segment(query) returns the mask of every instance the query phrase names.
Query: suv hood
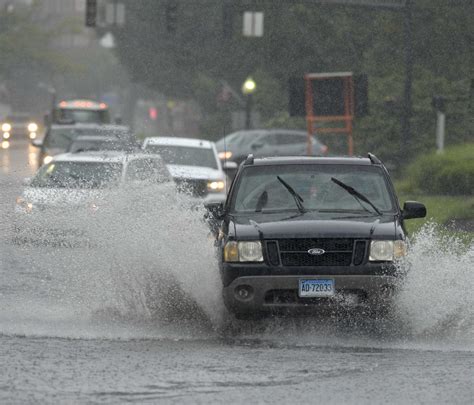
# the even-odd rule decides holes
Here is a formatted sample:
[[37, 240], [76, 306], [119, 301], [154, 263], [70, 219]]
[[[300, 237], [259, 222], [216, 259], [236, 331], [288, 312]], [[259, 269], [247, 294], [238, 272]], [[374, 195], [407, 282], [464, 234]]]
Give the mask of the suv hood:
[[346, 215], [322, 214], [316, 214], [311, 212], [291, 219], [287, 219], [291, 214], [271, 214], [253, 215], [249, 217], [233, 217], [229, 224], [229, 236], [239, 240], [260, 239], [260, 231], [265, 239], [304, 238], [361, 238], [366, 239], [371, 238], [392, 239], [396, 237], [397, 224], [396, 217], [392, 215], [360, 217], [342, 218]]
[[22, 196], [25, 200], [34, 204], [35, 205], [53, 207], [67, 207], [82, 206], [95, 200], [103, 198], [104, 194], [104, 190], [71, 189], [51, 188], [46, 188], [28, 187], [23, 190]]
[[168, 170], [173, 178], [181, 178], [203, 180], [211, 180], [224, 179], [225, 177], [223, 171], [215, 169], [208, 167], [192, 166], [182, 165], [167, 165]]

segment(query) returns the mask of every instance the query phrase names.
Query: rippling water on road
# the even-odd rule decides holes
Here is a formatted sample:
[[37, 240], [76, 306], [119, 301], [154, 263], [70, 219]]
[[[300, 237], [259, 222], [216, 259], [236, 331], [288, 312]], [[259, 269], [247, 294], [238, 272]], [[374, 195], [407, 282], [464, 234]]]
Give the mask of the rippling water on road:
[[[97, 243], [87, 246], [70, 247], [12, 243], [13, 207], [15, 198], [21, 188], [21, 178], [29, 175], [27, 146], [0, 152], [0, 210], [2, 217], [0, 230], [0, 403], [116, 403], [249, 402], [272, 403], [295, 402], [354, 403], [473, 403], [474, 329], [474, 247], [446, 237], [434, 226], [428, 226], [415, 237], [411, 252], [411, 269], [397, 303], [397, 317], [391, 320], [373, 320], [359, 315], [324, 318], [273, 319], [258, 322], [231, 322], [222, 305], [213, 247], [200, 214], [143, 193], [134, 202], [135, 211], [124, 210], [123, 201], [129, 203], [130, 192], [115, 201], [105, 212], [84, 225]], [[51, 221], [66, 220], [53, 215]]]

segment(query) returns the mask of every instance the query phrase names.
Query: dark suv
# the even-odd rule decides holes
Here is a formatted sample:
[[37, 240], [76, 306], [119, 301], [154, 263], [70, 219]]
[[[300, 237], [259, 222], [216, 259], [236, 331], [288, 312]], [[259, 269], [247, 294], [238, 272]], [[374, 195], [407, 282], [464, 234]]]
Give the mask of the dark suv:
[[388, 303], [402, 276], [396, 261], [406, 255], [407, 247], [404, 220], [426, 216], [425, 205], [415, 202], [407, 202], [400, 208], [389, 174], [380, 160], [369, 153], [369, 158], [341, 158], [287, 157], [255, 159], [251, 156], [241, 165], [228, 195], [225, 205], [210, 207], [211, 217], [218, 221], [216, 230], [224, 300], [227, 307], [238, 318], [253, 317], [287, 310], [332, 307], [340, 302], [379, 310]]

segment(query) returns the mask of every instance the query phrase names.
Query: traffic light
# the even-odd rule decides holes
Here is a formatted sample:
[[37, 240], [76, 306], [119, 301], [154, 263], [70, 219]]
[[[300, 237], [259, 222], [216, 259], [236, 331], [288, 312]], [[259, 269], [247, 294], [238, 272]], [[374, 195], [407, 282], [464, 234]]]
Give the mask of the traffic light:
[[96, 26], [97, 14], [97, 0], [86, 0], [86, 4], [85, 25], [88, 27], [94, 27]]
[[168, 33], [172, 34], [176, 33], [177, 27], [177, 19], [178, 7], [177, 0], [168, 0], [165, 11], [166, 25], [166, 29]]

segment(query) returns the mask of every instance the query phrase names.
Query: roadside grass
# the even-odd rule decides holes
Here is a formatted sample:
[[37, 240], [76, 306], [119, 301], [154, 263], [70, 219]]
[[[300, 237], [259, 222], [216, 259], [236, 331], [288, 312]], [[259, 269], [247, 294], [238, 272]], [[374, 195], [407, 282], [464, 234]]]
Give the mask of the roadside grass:
[[474, 225], [466, 229], [459, 229], [456, 223], [468, 221], [472, 224], [474, 224], [474, 196], [447, 196], [427, 195], [419, 193], [408, 193], [404, 192], [402, 182], [395, 184], [398, 193], [399, 201], [402, 206], [405, 201], [414, 200], [425, 204], [427, 210], [427, 214], [426, 218], [418, 219], [412, 219], [405, 222], [408, 232], [412, 234], [417, 231], [425, 224], [429, 222], [433, 222], [442, 225], [447, 225], [445, 231], [450, 234], [456, 235], [467, 241], [474, 241]]

